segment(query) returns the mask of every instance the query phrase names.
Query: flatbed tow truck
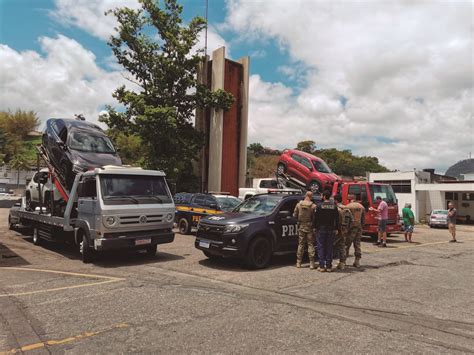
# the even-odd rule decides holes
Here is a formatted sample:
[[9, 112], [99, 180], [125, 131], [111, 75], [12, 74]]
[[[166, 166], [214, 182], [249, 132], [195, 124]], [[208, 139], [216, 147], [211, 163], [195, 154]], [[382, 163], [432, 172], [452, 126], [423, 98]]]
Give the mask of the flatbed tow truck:
[[[95, 260], [99, 251], [118, 249], [145, 249], [149, 255], [155, 255], [158, 244], [169, 243], [174, 240], [173, 226], [175, 206], [163, 172], [123, 166], [106, 166], [77, 174], [71, 190], [67, 191], [62, 184], [43, 149], [38, 146], [38, 153], [49, 168], [50, 178], [64, 199], [65, 208], [55, 208], [55, 201], [47, 201], [44, 208], [42, 201], [35, 211], [27, 210], [24, 197], [21, 207], [15, 212], [21, 225], [32, 228], [34, 245], [39, 245], [42, 240], [59, 240], [71, 242], [77, 246], [85, 263]], [[40, 190], [45, 181], [41, 181], [37, 183]]]

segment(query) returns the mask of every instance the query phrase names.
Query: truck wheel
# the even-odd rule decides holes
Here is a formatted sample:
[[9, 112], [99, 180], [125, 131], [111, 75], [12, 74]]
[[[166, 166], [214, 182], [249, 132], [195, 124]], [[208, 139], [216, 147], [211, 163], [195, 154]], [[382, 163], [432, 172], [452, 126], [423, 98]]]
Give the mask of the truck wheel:
[[250, 269], [262, 269], [266, 267], [269, 263], [271, 259], [272, 255], [272, 247], [271, 242], [266, 238], [261, 236], [255, 238], [251, 243], [248, 250], [245, 262], [246, 266]]
[[146, 254], [148, 257], [152, 257], [156, 256], [157, 249], [157, 245], [153, 245], [146, 248]]
[[191, 225], [187, 219], [183, 217], [179, 220], [178, 226], [179, 230], [179, 232], [184, 235], [189, 235], [191, 232]]
[[89, 263], [93, 261], [95, 257], [95, 251], [91, 249], [89, 243], [88, 239], [85, 235], [84, 232], [80, 231], [79, 240], [79, 250], [81, 254], [83, 263]]
[[218, 260], [222, 258], [222, 256], [213, 254], [208, 252], [209, 251], [203, 251], [204, 255], [208, 258], [212, 260]]
[[286, 172], [286, 168], [284, 164], [280, 163], [277, 166], [277, 174], [280, 175], [284, 174]]
[[37, 246], [39, 246], [41, 243], [41, 239], [39, 233], [39, 231], [37, 227], [34, 227], [33, 230], [33, 244]]
[[309, 187], [311, 191], [316, 192], [320, 191], [321, 185], [318, 181], [314, 180], [310, 182]]

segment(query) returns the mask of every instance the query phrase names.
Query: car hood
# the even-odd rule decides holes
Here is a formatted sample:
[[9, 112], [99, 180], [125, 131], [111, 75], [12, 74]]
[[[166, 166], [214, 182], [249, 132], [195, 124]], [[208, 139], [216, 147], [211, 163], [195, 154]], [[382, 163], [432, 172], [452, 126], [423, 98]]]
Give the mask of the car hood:
[[101, 167], [107, 165], [114, 165], [121, 166], [122, 162], [120, 158], [117, 154], [96, 153], [88, 152], [83, 152], [74, 150], [70, 150], [71, 156], [71, 160], [73, 164], [77, 162], [79, 165], [89, 169], [92, 168]]
[[253, 214], [233, 212], [224, 213], [200, 219], [201, 223], [213, 225], [227, 225], [232, 224], [251, 223], [262, 219], [264, 216]]

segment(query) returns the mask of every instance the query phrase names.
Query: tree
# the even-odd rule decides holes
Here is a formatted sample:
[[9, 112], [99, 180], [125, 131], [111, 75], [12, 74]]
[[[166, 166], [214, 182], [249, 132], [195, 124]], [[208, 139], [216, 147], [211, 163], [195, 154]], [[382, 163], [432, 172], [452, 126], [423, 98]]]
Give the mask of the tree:
[[255, 156], [259, 156], [259, 155], [263, 154], [265, 149], [264, 148], [260, 143], [251, 143], [248, 148], [251, 152], [255, 154]]
[[109, 129], [107, 133], [109, 137], [113, 140], [115, 146], [118, 151], [123, 164], [138, 166], [142, 166], [144, 164], [144, 160], [142, 148], [142, 141], [140, 137], [136, 134], [132, 134], [128, 135], [115, 129]]
[[313, 154], [316, 149], [316, 143], [312, 140], [305, 140], [307, 141], [302, 141], [298, 143], [296, 149], [298, 149], [298, 150], [312, 154]]
[[7, 134], [15, 137], [19, 139], [25, 139], [29, 133], [37, 128], [39, 124], [39, 119], [34, 111], [24, 111], [19, 109], [13, 113], [4, 111], [0, 112], [0, 126]]
[[14, 156], [10, 162], [10, 165], [12, 169], [17, 170], [17, 188], [19, 188], [20, 172], [20, 171], [24, 170], [28, 170], [30, 169], [30, 165], [27, 158], [24, 154], [18, 154]]
[[107, 107], [108, 115], [102, 115], [101, 120], [113, 129], [119, 129], [126, 135], [137, 135], [141, 140], [145, 167], [164, 170], [171, 180], [176, 180], [184, 170], [189, 168], [204, 144], [204, 136], [193, 127], [192, 119], [196, 108], [229, 109], [234, 100], [232, 95], [222, 90], [212, 92], [206, 87], [197, 83], [197, 68], [202, 59], [202, 50], [191, 53], [200, 32], [205, 26], [205, 20], [197, 16], [184, 25], [181, 18], [182, 6], [178, 5], [176, 0], [166, 0], [158, 2], [153, 0], [140, 0], [141, 9], [119, 8], [108, 12], [116, 17], [118, 22], [117, 34], [111, 37], [109, 43], [117, 60], [128, 72], [137, 90], [128, 89], [124, 86], [118, 88], [112, 95], [125, 107], [125, 112], [119, 112], [111, 107]]

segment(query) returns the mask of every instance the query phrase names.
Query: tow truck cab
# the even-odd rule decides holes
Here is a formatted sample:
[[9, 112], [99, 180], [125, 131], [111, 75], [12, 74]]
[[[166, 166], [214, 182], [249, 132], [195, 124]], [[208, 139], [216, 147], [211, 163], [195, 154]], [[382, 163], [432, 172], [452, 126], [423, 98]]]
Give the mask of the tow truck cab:
[[205, 255], [210, 258], [225, 257], [237, 257], [243, 259], [244, 263], [248, 268], [257, 269], [267, 267], [274, 253], [296, 252], [298, 241], [297, 219], [293, 217], [293, 212], [296, 205], [304, 196], [300, 194], [276, 193], [261, 194], [251, 197], [238, 206], [234, 211], [202, 218], [199, 224], [195, 244], [196, 248], [202, 250]]
[[348, 204], [349, 202], [348, 196], [352, 194], [355, 196], [355, 200], [363, 205], [366, 211], [365, 217], [365, 221], [363, 229], [363, 233], [371, 235], [377, 234], [378, 223], [377, 212], [368, 210], [370, 207], [377, 208], [378, 204], [375, 197], [379, 196], [388, 203], [388, 215], [387, 232], [390, 233], [398, 232], [401, 230], [399, 221], [398, 206], [397, 198], [391, 186], [387, 184], [364, 182], [366, 181], [351, 181], [349, 182], [336, 182], [333, 187], [332, 195], [341, 194], [343, 204]]

